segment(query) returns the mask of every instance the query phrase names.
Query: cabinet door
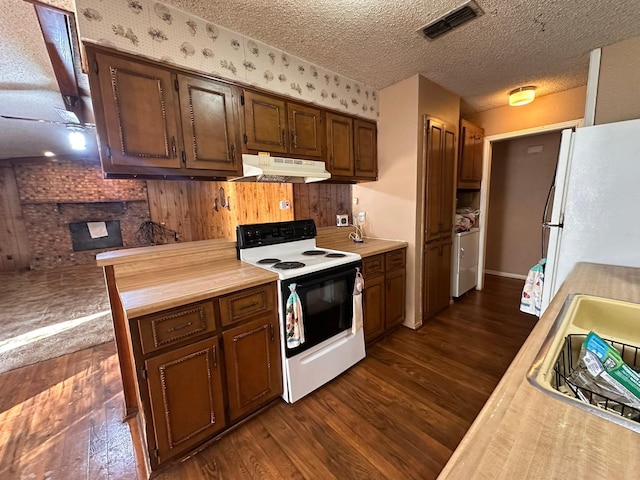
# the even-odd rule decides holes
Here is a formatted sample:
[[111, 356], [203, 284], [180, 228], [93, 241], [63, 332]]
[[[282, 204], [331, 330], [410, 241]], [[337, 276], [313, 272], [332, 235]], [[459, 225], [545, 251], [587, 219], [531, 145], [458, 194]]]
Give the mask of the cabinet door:
[[288, 123], [290, 130], [290, 145], [289, 150], [292, 155], [301, 155], [321, 158], [322, 154], [322, 131], [321, 110], [290, 102], [287, 103], [288, 119]]
[[188, 452], [200, 443], [225, 427], [223, 392], [220, 367], [221, 357], [219, 350], [218, 337], [204, 340], [183, 348], [176, 349], [149, 359], [145, 363], [151, 407], [151, 417], [155, 433], [155, 441], [158, 452], [157, 462], [160, 464], [169, 459]]
[[425, 242], [429, 242], [439, 238], [452, 235], [454, 209], [454, 178], [456, 146], [456, 135], [454, 129], [436, 119], [428, 118], [425, 124], [425, 183]]
[[355, 136], [354, 140], [355, 158], [355, 174], [357, 177], [377, 179], [377, 127], [375, 123], [358, 120], [354, 120], [354, 126]]
[[450, 298], [451, 258], [451, 239], [442, 241], [438, 241], [427, 244], [425, 250], [425, 260], [423, 286], [424, 287], [423, 298], [423, 320], [433, 316], [448, 306]]
[[331, 113], [326, 113], [326, 125], [327, 157], [328, 169], [332, 175], [339, 176], [353, 177], [354, 173], [353, 144], [353, 119]]
[[96, 51], [94, 67], [90, 75], [92, 91], [99, 90], [99, 95], [94, 94], [97, 120], [104, 171], [118, 173], [118, 166], [180, 168], [178, 137], [177, 104], [172, 73], [161, 68], [102, 53]]
[[249, 413], [282, 393], [282, 377], [280, 357], [280, 346], [277, 316], [271, 315], [230, 329], [223, 333], [226, 372], [228, 389], [229, 414], [232, 421]]
[[473, 180], [477, 183], [479, 189], [481, 184], [482, 179], [483, 163], [483, 150], [484, 134], [484, 130], [479, 129], [476, 134], [474, 140], [474, 155], [473, 176]]
[[391, 328], [402, 323], [405, 317], [405, 300], [406, 294], [405, 269], [400, 270], [388, 271], [386, 274], [386, 292], [385, 296], [386, 300], [386, 328]]
[[428, 119], [425, 126], [425, 169], [426, 181], [425, 204], [425, 242], [429, 242], [436, 239], [440, 236], [443, 225], [441, 217], [442, 207], [442, 194], [444, 186], [442, 185], [444, 144], [444, 139], [445, 133], [444, 124], [432, 119]]
[[210, 80], [200, 79], [194, 77], [179, 75], [178, 79], [183, 133], [184, 156], [186, 168], [204, 169], [216, 171], [222, 174], [241, 174], [241, 166], [236, 149], [238, 144], [237, 115], [234, 99], [234, 89], [227, 85]]
[[364, 326], [365, 341], [368, 343], [381, 335], [385, 332], [385, 279], [384, 275], [367, 275], [365, 270], [365, 286], [363, 302]]
[[286, 114], [286, 106], [284, 101], [277, 98], [244, 90], [243, 94], [244, 102], [244, 111], [246, 135], [245, 141], [247, 149], [277, 153], [286, 153], [288, 149]]
[[451, 236], [453, 232], [454, 210], [455, 182], [456, 144], [456, 136], [453, 129], [445, 125], [443, 140], [443, 149], [441, 189], [441, 198], [440, 203], [441, 209], [439, 214], [440, 220], [440, 232], [441, 236]]
[[482, 166], [483, 130], [462, 118], [460, 125], [460, 142], [458, 172], [458, 188], [469, 189], [479, 189], [481, 185], [482, 175]]

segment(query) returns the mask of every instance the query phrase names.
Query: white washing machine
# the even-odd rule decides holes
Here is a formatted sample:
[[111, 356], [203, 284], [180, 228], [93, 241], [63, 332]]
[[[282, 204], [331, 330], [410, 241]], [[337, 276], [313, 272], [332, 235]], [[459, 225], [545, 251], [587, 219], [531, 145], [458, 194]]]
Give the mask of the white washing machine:
[[472, 228], [471, 231], [455, 233], [453, 240], [453, 250], [452, 254], [453, 260], [452, 283], [452, 296], [459, 297], [477, 285], [478, 252], [479, 240], [479, 228]]

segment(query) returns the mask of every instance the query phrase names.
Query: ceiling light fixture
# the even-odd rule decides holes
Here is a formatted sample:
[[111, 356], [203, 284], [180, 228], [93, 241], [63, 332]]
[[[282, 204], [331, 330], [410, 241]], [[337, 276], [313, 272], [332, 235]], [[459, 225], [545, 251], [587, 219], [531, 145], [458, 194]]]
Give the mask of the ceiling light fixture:
[[68, 135], [69, 141], [73, 150], [86, 150], [86, 137], [84, 132], [80, 129], [69, 129], [71, 130]]
[[524, 87], [520, 87], [511, 91], [509, 95], [509, 106], [520, 106], [528, 104], [532, 102], [535, 98], [535, 94], [536, 86], [526, 86]]

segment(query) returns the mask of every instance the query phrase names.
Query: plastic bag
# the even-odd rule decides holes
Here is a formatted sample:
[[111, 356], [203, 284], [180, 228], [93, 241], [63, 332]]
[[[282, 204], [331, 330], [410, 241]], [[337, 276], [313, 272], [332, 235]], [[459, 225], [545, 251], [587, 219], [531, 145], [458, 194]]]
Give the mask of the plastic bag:
[[521, 296], [520, 309], [522, 312], [540, 316], [541, 311], [544, 276], [544, 266], [546, 262], [546, 258], [544, 258], [531, 268], [525, 281], [525, 284]]

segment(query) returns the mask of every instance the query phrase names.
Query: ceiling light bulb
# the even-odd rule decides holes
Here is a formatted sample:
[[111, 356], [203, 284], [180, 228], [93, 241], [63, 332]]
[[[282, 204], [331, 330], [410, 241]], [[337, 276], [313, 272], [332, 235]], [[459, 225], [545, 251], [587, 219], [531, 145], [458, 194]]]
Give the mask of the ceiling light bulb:
[[55, 155], [55, 153], [51, 151], [44, 151], [43, 154], [45, 157], [54, 157]]
[[86, 138], [83, 132], [78, 130], [70, 131], [68, 136], [71, 147], [74, 150], [86, 150]]
[[535, 96], [535, 86], [526, 86], [524, 87], [520, 87], [510, 92], [509, 97], [509, 106], [520, 106], [525, 105], [530, 103], [534, 100]]

